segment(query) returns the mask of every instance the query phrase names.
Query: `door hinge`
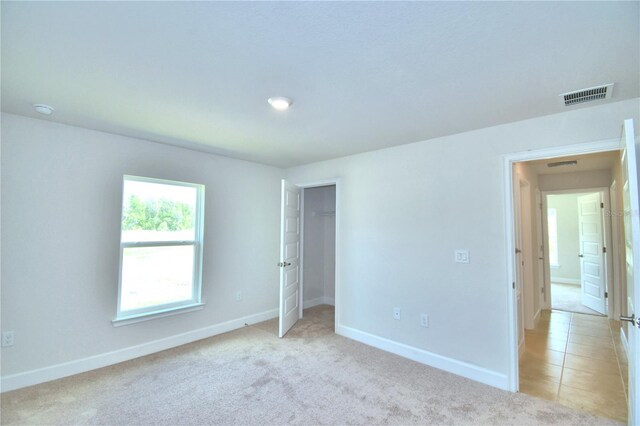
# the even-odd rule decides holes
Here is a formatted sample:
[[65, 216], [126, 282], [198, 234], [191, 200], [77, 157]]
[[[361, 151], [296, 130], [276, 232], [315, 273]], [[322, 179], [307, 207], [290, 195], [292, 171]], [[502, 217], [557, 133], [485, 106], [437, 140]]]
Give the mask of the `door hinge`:
[[604, 204], [602, 201], [600, 204], [601, 208], [604, 208]]
[[606, 247], [603, 247], [603, 253], [607, 253], [607, 251]]
[[515, 289], [515, 282], [512, 282], [512, 288]]
[[606, 298], [608, 298], [608, 292], [605, 291], [604, 296]]

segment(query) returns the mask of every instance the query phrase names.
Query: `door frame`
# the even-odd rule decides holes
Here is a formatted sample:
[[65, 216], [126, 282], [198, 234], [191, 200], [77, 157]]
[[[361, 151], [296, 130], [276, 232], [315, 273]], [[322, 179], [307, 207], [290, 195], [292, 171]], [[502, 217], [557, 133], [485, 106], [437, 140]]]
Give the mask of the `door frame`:
[[[526, 282], [522, 260], [518, 263], [516, 254], [514, 263], [515, 267], [515, 274], [514, 278], [515, 284], [514, 290], [515, 300], [517, 307], [517, 315], [516, 320], [518, 348], [519, 358], [523, 353], [522, 348], [524, 342], [526, 323], [525, 290]], [[520, 245], [520, 259], [525, 258], [523, 239], [522, 200], [523, 200], [522, 187], [530, 187], [530, 183], [523, 178], [517, 171], [514, 175], [514, 192], [513, 196], [514, 202], [514, 246], [516, 250]]]
[[[619, 318], [615, 316], [615, 297], [620, 291], [613, 278], [613, 261], [614, 255], [612, 239], [613, 233], [613, 229], [610, 216], [604, 213], [611, 210], [610, 203], [610, 191], [608, 187], [594, 187], [587, 188], [556, 190], [547, 190], [541, 191], [542, 201], [542, 220], [545, 225], [548, 219], [547, 215], [548, 211], [548, 195], [575, 194], [599, 193], [601, 197], [601, 202], [605, 204], [602, 210], [603, 244], [607, 249], [604, 260], [605, 274], [605, 281], [606, 290], [613, 296], [607, 298], [606, 305], [607, 312], [606, 315], [609, 319]], [[551, 298], [551, 268], [548, 254], [549, 250], [548, 226], [545, 226], [543, 234], [545, 273], [544, 277], [545, 293], [549, 295], [548, 300], [547, 309], [552, 309]]]
[[539, 273], [538, 276], [538, 280], [535, 284], [539, 302], [539, 308], [537, 313], [538, 317], [543, 309], [549, 309], [547, 307], [550, 303], [545, 284], [547, 267], [546, 260], [547, 256], [546, 254], [548, 250], [545, 247], [543, 241], [544, 235], [546, 228], [543, 218], [543, 212], [542, 193], [539, 188], [536, 188], [536, 193], [535, 218], [537, 227], [536, 232], [536, 239], [538, 246], [536, 247], [537, 259], [536, 267]]
[[[627, 298], [621, 298], [623, 283], [622, 277], [623, 271], [620, 241], [623, 230], [618, 215], [616, 214], [619, 210], [617, 195], [618, 191], [618, 181], [616, 175], [611, 184], [609, 190], [609, 215], [611, 223], [612, 262], [612, 279], [617, 291], [614, 295], [613, 312], [613, 319], [618, 319], [623, 312], [622, 303]], [[622, 332], [623, 341], [626, 341], [626, 336]], [[626, 275], [625, 277], [625, 287], [626, 285]]]
[[515, 275], [515, 251], [514, 228], [515, 224], [514, 211], [514, 174], [513, 167], [514, 163], [535, 160], [548, 159], [573, 155], [587, 154], [620, 150], [619, 138], [593, 142], [546, 148], [503, 155], [503, 186], [504, 190], [503, 197], [504, 202], [506, 263], [506, 280], [505, 284], [507, 297], [508, 321], [508, 359], [507, 371], [508, 389], [516, 393], [519, 389], [517, 322], [517, 310], [514, 287]]
[[294, 181], [290, 181], [301, 189], [301, 211], [300, 264], [300, 275], [299, 316], [302, 320], [304, 308], [304, 204], [305, 206], [304, 197], [305, 189], [319, 187], [335, 185], [336, 190], [335, 233], [335, 268], [334, 272], [335, 282], [334, 306], [335, 310], [334, 327], [334, 333], [339, 325], [340, 312], [339, 308], [341, 299], [340, 292], [341, 285], [340, 270], [340, 251], [341, 199], [341, 193], [342, 189], [340, 177], [326, 179], [301, 183]]

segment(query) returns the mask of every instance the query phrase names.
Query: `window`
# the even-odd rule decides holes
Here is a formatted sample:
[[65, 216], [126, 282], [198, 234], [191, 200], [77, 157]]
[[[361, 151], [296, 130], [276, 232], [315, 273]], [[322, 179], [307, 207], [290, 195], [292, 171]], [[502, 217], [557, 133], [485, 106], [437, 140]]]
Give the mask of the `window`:
[[557, 222], [557, 212], [555, 208], [549, 208], [547, 216], [548, 218], [548, 228], [549, 250], [549, 256], [550, 266], [556, 267], [559, 266], [558, 253], [558, 245]]
[[120, 251], [120, 274], [117, 313], [115, 322], [180, 310], [200, 305], [204, 200], [204, 185], [124, 175]]

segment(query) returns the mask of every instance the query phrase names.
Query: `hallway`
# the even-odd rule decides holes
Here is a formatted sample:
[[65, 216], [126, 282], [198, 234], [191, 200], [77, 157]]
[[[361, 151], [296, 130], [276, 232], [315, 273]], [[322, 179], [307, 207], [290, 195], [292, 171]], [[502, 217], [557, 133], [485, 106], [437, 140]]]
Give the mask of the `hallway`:
[[603, 317], [559, 311], [543, 311], [535, 329], [525, 331], [525, 342], [520, 359], [520, 392], [546, 399], [580, 410], [626, 423], [627, 419], [627, 383], [628, 371], [626, 355], [620, 339], [619, 323]]

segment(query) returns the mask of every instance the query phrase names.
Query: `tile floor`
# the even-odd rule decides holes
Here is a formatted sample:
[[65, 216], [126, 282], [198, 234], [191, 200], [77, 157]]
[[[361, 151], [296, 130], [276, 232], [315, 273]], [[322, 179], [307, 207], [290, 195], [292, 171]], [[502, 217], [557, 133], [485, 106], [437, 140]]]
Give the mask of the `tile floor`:
[[558, 311], [543, 311], [535, 329], [525, 331], [525, 342], [520, 359], [520, 391], [538, 397], [555, 401], [570, 407], [627, 423], [627, 359], [620, 339], [619, 322], [609, 320], [605, 317]]

